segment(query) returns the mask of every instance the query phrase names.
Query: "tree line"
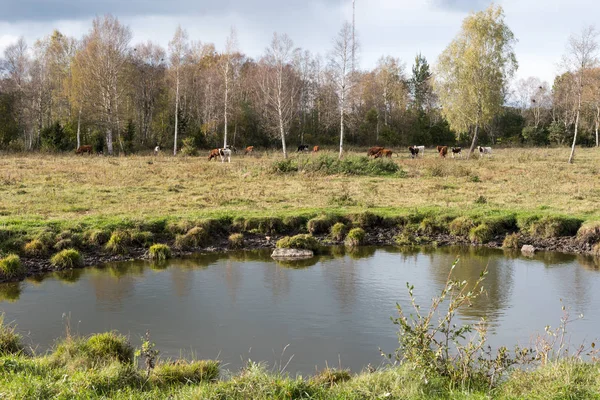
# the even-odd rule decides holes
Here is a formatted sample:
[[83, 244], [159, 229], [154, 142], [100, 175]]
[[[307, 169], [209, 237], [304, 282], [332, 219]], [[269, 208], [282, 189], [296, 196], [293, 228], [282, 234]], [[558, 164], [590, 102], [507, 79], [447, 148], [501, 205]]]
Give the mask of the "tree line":
[[514, 51], [515, 37], [504, 21], [503, 9], [495, 5], [466, 17], [460, 30], [432, 67], [424, 55], [417, 54], [410, 67], [393, 55], [382, 56], [372, 70], [359, 69], [353, 25], [344, 24], [324, 57], [296, 47], [289, 36], [276, 33], [260, 58], [254, 59], [240, 51], [235, 30], [231, 30], [223, 50], [218, 51], [214, 44], [191, 40], [184, 28], [178, 27], [166, 49], [152, 42], [132, 44], [132, 30], [110, 15], [95, 18], [88, 33], [81, 38], [67, 37], [58, 30], [30, 45], [22, 38], [6, 48], [0, 62], [0, 151], [68, 151], [87, 143], [108, 154], [129, 154], [158, 147], [192, 155], [199, 149], [231, 145], [279, 148], [286, 157], [289, 147], [303, 144], [339, 147], [342, 156], [345, 146], [469, 145], [474, 149], [477, 144], [543, 145], [575, 143], [597, 146], [600, 123], [600, 70], [597, 63], [596, 31], [591, 27], [569, 40], [564, 61], [564, 71], [551, 86], [535, 77], [513, 82], [513, 76], [518, 66]]

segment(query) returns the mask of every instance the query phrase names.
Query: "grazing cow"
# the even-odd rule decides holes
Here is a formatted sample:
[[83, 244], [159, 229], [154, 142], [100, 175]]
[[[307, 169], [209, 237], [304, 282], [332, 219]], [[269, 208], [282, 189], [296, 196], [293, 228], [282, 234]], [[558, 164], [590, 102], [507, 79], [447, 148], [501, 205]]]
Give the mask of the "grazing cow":
[[375, 156], [379, 153], [385, 149], [382, 147], [373, 147], [369, 149], [367, 155], [368, 157]]
[[416, 148], [417, 148], [419, 152], [417, 153], [421, 155], [421, 157], [424, 157], [425, 147], [426, 146], [412, 146]]
[[462, 148], [460, 147], [453, 147], [451, 148], [452, 154], [452, 158], [455, 158], [455, 155], [458, 155], [461, 159], [462, 157]]
[[208, 161], [210, 161], [214, 158], [215, 159], [220, 156], [220, 149], [212, 149], [209, 154]]
[[319, 148], [320, 150], [319, 146], [314, 146], [313, 149], [313, 153], [315, 153], [319, 152]]
[[387, 158], [391, 158], [393, 153], [391, 150], [387, 149], [383, 149], [375, 155], [374, 158], [380, 158], [385, 156]]
[[248, 146], [245, 150], [244, 155], [250, 154], [253, 153], [254, 149], [254, 147], [252, 146]]
[[154, 155], [157, 156], [160, 151], [160, 147], [158, 146], [156, 146], [154, 150]]
[[309, 151], [309, 146], [307, 145], [299, 145], [297, 149], [297, 152], [300, 152]]
[[80, 154], [87, 153], [90, 155], [92, 154], [93, 150], [93, 149], [91, 145], [83, 145], [79, 147], [78, 147], [76, 151], [76, 154]]
[[411, 154], [411, 158], [413, 158], [417, 157], [420, 151], [419, 147], [417, 146], [410, 146], [408, 148]]
[[486, 154], [489, 156], [487, 157], [491, 157], [492, 153], [492, 148], [490, 147], [483, 147], [479, 146], [480, 157], [481, 157]]
[[230, 164], [231, 160], [232, 149], [228, 147], [228, 148], [219, 149], [219, 155], [221, 159], [222, 163], [224, 163], [226, 158]]
[[441, 158], [445, 158], [448, 152], [448, 146], [437, 146], [437, 149], [439, 154]]

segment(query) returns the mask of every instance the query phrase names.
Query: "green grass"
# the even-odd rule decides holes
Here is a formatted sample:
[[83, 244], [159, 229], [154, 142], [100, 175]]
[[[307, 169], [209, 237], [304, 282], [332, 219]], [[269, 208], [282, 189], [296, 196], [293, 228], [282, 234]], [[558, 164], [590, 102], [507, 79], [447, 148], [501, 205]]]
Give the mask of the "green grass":
[[164, 261], [171, 258], [172, 254], [169, 246], [162, 244], [155, 244], [149, 248], [149, 256], [151, 260], [156, 261]]
[[311, 235], [304, 234], [300, 234], [292, 237], [285, 237], [279, 240], [276, 244], [277, 248], [287, 248], [298, 249], [311, 250], [315, 252], [319, 250], [320, 246], [319, 242]]
[[362, 228], [353, 228], [348, 234], [346, 237], [344, 242], [346, 246], [351, 247], [356, 247], [361, 245], [364, 244], [366, 233]]
[[73, 249], [65, 249], [56, 254], [52, 257], [50, 261], [53, 267], [57, 269], [70, 269], [77, 268], [83, 266], [83, 258], [77, 250]]
[[0, 276], [11, 279], [12, 278], [18, 278], [24, 275], [25, 270], [18, 255], [10, 254], [5, 257], [0, 259]]

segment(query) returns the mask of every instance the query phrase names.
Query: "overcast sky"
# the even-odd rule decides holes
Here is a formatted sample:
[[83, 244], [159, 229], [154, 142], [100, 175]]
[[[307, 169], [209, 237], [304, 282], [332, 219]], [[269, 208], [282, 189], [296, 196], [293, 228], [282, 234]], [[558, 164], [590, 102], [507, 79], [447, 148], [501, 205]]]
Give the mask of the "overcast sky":
[[[166, 47], [178, 24], [188, 31], [190, 39], [215, 43], [218, 49], [222, 48], [231, 26], [236, 26], [241, 50], [250, 56], [257, 57], [263, 52], [274, 32], [287, 33], [297, 46], [325, 55], [342, 23], [352, 17], [352, 0], [113, 0], [0, 0], [0, 52], [22, 34], [29, 44], [57, 29], [65, 34], [79, 38], [88, 31], [95, 16], [111, 13], [130, 26], [134, 34], [133, 44], [150, 39]], [[361, 47], [359, 64], [364, 68], [372, 68], [380, 56], [389, 55], [403, 59], [409, 71], [417, 51], [423, 53], [432, 64], [460, 29], [461, 21], [471, 11], [481, 10], [491, 3], [487, 0], [356, 0], [356, 23]], [[580, 32], [583, 27], [594, 23], [594, 17], [600, 16], [600, 2], [595, 0], [500, 0], [495, 2], [504, 7], [507, 22], [518, 40], [516, 51], [520, 66], [517, 77], [536, 76], [551, 82], [560, 69], [559, 62], [570, 34]]]

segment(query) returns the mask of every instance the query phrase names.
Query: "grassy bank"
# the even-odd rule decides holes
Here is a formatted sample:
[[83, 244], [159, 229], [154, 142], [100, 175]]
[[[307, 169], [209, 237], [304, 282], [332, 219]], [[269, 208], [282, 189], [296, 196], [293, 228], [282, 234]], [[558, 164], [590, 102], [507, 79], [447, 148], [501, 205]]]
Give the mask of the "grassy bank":
[[[594, 221], [600, 221], [600, 210], [597, 206], [600, 183], [599, 173], [600, 153], [593, 149], [581, 149], [576, 165], [568, 165], [561, 159], [565, 149], [512, 149], [498, 151], [490, 158], [466, 160], [437, 158], [431, 150], [421, 159], [412, 160], [405, 153], [390, 160], [369, 161], [359, 155], [349, 155], [344, 162], [338, 162], [333, 154], [294, 155], [290, 161], [281, 161], [279, 154], [261, 153], [257, 156], [234, 157], [232, 164], [210, 163], [203, 158], [181, 157], [125, 157], [121, 158], [36, 155], [0, 157], [0, 252], [17, 254], [23, 258], [47, 260], [60, 251], [74, 249], [84, 253], [127, 254], [131, 248], [145, 248], [159, 242], [178, 249], [197, 249], [216, 244], [233, 234], [252, 235], [287, 235], [301, 233], [329, 236], [332, 225], [341, 221], [348, 228], [376, 229], [383, 226], [401, 229], [398, 245], [417, 244], [436, 234], [448, 234], [481, 244], [515, 233], [522, 239], [512, 237], [514, 245], [532, 238], [574, 237], [582, 223], [591, 226]], [[584, 240], [588, 252], [600, 239], [595, 227], [588, 230]], [[243, 237], [237, 236], [236, 247], [243, 245]], [[362, 218], [366, 209], [375, 217]]]

